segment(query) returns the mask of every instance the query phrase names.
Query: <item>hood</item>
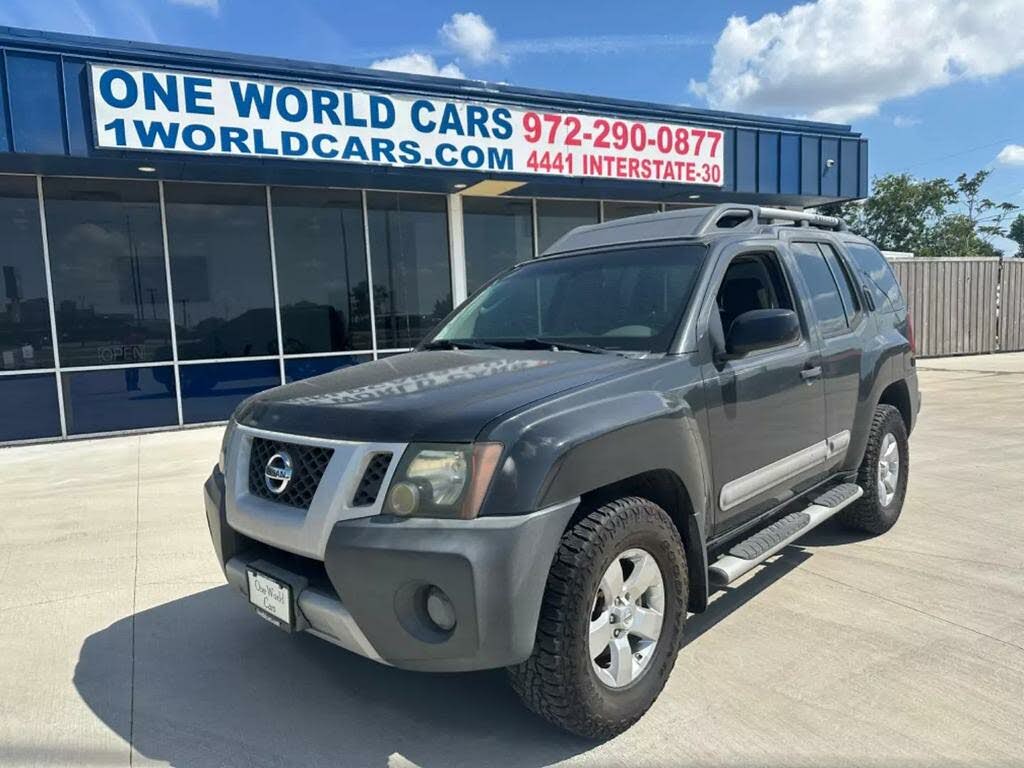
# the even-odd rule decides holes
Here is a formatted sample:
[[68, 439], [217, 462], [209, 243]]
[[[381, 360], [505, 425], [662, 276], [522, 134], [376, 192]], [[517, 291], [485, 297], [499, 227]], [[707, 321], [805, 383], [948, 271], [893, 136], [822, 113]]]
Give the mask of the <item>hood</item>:
[[250, 427], [286, 433], [356, 441], [407, 442], [418, 441], [447, 442], [471, 442], [491, 420], [523, 406], [649, 363], [624, 357], [561, 351], [508, 350], [414, 351], [272, 389], [252, 397], [241, 406], [235, 416], [237, 422]]

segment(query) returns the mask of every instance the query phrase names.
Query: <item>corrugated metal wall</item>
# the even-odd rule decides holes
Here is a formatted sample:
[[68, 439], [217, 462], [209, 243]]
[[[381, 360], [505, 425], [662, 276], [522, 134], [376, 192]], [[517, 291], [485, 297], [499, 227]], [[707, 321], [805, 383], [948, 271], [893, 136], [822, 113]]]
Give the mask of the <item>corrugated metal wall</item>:
[[891, 263], [906, 295], [914, 325], [918, 357], [934, 357], [1024, 350], [1024, 262], [1001, 261], [997, 259], [944, 258], [895, 260]]

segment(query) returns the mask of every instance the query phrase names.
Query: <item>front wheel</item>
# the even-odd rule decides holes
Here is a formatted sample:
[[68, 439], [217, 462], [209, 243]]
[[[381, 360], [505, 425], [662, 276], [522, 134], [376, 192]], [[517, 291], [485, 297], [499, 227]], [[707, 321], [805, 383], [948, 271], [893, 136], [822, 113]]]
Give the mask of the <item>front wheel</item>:
[[891, 405], [878, 405], [874, 414], [867, 446], [858, 474], [858, 483], [864, 490], [862, 497], [840, 513], [840, 520], [849, 527], [873, 534], [881, 534], [893, 527], [900, 515], [905, 497], [909, 472], [909, 448], [906, 427], [899, 411]]
[[647, 711], [663, 688], [674, 665], [685, 620], [688, 588], [685, 555], [675, 524], [659, 506], [645, 499], [628, 496], [598, 507], [574, 524], [564, 535], [552, 566], [541, 610], [535, 647], [529, 660], [508, 669], [512, 685], [528, 707], [565, 730], [587, 738], [608, 739], [627, 729]]

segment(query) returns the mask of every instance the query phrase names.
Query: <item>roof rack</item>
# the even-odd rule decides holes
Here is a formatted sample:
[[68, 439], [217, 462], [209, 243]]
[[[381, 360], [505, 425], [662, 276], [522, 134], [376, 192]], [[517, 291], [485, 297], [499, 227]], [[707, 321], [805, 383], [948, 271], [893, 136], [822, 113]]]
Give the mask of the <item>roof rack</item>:
[[709, 208], [696, 230], [694, 235], [701, 235], [709, 232], [774, 224], [780, 222], [792, 222], [801, 226], [842, 231], [847, 228], [845, 222], [840, 218], [814, 213], [754, 205], [728, 204], [722, 204]]

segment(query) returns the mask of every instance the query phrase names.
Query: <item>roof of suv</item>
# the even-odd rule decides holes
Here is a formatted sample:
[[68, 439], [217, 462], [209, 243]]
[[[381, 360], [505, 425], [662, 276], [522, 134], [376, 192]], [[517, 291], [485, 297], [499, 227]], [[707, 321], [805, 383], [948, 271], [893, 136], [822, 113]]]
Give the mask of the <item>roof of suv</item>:
[[813, 213], [743, 204], [722, 204], [718, 205], [643, 215], [577, 228], [566, 234], [545, 251], [545, 256], [606, 246], [629, 243], [747, 233], [772, 232], [780, 226], [812, 227], [835, 232], [846, 232], [846, 224], [840, 219]]

